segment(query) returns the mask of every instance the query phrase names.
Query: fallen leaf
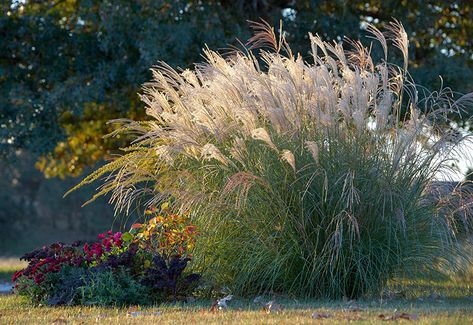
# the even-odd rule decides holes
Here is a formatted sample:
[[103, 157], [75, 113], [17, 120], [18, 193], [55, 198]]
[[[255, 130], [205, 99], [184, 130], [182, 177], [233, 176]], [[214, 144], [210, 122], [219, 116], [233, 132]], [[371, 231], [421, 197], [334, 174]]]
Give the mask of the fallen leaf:
[[219, 309], [220, 310], [229, 308], [228, 307], [227, 302], [233, 299], [233, 295], [227, 295], [227, 296], [218, 300], [217, 301], [217, 305]]
[[418, 320], [418, 316], [416, 314], [400, 313], [402, 314], [398, 315], [398, 318], [408, 320]]
[[389, 316], [382, 314], [379, 315], [378, 318], [384, 321], [389, 321], [402, 319], [407, 320], [418, 320], [418, 316], [416, 314], [400, 313], [396, 313], [390, 316]]
[[64, 319], [60, 318], [55, 319], [52, 323], [53, 324], [65, 324], [69, 323]]
[[278, 313], [282, 311], [284, 307], [282, 306], [284, 305], [274, 302], [276, 301], [271, 300], [263, 306], [263, 310], [267, 312], [265, 313]]
[[233, 295], [227, 295], [226, 297], [219, 299], [213, 302], [211, 307], [210, 310], [211, 312], [215, 312], [218, 310], [224, 310], [228, 308], [227, 302], [233, 299]]
[[312, 316], [313, 319], [324, 319], [331, 318], [332, 316], [328, 314], [322, 313], [313, 313]]
[[127, 316], [135, 317], [144, 316], [157, 316], [161, 315], [161, 312], [159, 311], [132, 311], [127, 313]]

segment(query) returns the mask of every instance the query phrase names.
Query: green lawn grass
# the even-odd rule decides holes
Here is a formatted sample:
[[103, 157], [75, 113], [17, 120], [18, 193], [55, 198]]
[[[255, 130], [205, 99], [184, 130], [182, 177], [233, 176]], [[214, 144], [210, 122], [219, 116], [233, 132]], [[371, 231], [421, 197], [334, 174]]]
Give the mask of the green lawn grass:
[[[377, 324], [383, 322], [379, 315], [388, 317], [398, 313], [406, 313], [417, 320], [412, 321], [419, 324], [473, 324], [473, 284], [466, 278], [454, 281], [418, 281], [414, 284], [409, 282], [403, 290], [396, 290], [386, 298], [357, 301], [351, 301], [299, 300], [279, 297], [278, 302], [284, 306], [278, 313], [269, 313], [248, 299], [236, 298], [230, 302], [227, 311], [210, 312], [211, 301], [198, 301], [187, 304], [173, 304], [142, 308], [137, 307], [125, 308], [68, 307], [34, 307], [24, 298], [11, 295], [0, 296], [0, 324], [87, 324], [91, 323], [118, 324], [142, 324], [155, 323], [164, 324], [205, 323], [206, 325], [215, 324], [336, 324], [344, 323], [363, 324]], [[5, 261], [0, 262], [1, 274], [11, 273], [15, 267], [22, 267], [13, 260]], [[386, 323], [410, 322], [407, 320], [394, 320]], [[320, 315], [318, 319], [312, 318], [314, 314]]]
[[[150, 308], [144, 308], [135, 316], [126, 308], [63, 307], [59, 308], [41, 307], [33, 307], [24, 299], [14, 296], [0, 297], [0, 323], [22, 323], [39, 324], [43, 323], [70, 324], [84, 324], [97, 322], [107, 324], [111, 323], [122, 324], [138, 323], [143, 324], [157, 322], [164, 324], [170, 323], [241, 324], [315, 324], [319, 323], [330, 324], [348, 323], [363, 324], [376, 324], [381, 322], [379, 315], [391, 316], [397, 312], [405, 312], [418, 319], [415, 323], [426, 324], [473, 324], [473, 301], [469, 299], [433, 299], [428, 301], [408, 300], [357, 302], [357, 308], [348, 308], [354, 305], [341, 302], [313, 301], [298, 302], [294, 301], [283, 301], [284, 309], [278, 313], [268, 313], [250, 302], [242, 300], [233, 302], [228, 310], [214, 313], [209, 311], [209, 303], [201, 302], [188, 305], [169, 305]], [[322, 319], [315, 319], [311, 316], [315, 313], [329, 317]]]

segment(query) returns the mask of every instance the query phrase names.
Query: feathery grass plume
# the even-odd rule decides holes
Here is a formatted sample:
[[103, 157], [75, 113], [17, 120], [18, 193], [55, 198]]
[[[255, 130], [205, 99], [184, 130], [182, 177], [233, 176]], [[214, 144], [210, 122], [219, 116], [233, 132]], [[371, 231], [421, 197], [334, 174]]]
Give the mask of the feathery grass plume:
[[[225, 58], [210, 49], [203, 51], [207, 62], [179, 73], [163, 63], [153, 69], [153, 80], [145, 85], [142, 97], [154, 122], [126, 122], [120, 132], [136, 132], [137, 138], [122, 156], [86, 178], [84, 184], [106, 176], [98, 195], [110, 192], [117, 211], [128, 210], [135, 199], [142, 205], [154, 205], [164, 198], [172, 197], [176, 206], [193, 212], [193, 217], [202, 234], [195, 250], [195, 267], [207, 270], [238, 293], [248, 294], [266, 291], [290, 293], [307, 296], [352, 297], [379, 293], [388, 280], [399, 275], [456, 268], [463, 255], [456, 240], [471, 229], [470, 201], [453, 191], [433, 199], [429, 191], [434, 182], [448, 178], [452, 171], [451, 158], [469, 138], [443, 125], [448, 125], [448, 116], [466, 107], [471, 101], [471, 94], [454, 101], [452, 92], [442, 91], [421, 96], [407, 71], [407, 35], [399, 21], [390, 24], [388, 38], [372, 25], [367, 29], [380, 43], [385, 53], [384, 61], [373, 62], [369, 50], [359, 42], [337, 43], [328, 43], [313, 35], [309, 35], [314, 63], [310, 64], [293, 55], [283, 37], [278, 37], [269, 25], [259, 22], [255, 36], [249, 41], [254, 47], [271, 45], [272, 51], [260, 49], [260, 60], [249, 50]], [[402, 68], [388, 63], [388, 40], [401, 50], [405, 61]]]

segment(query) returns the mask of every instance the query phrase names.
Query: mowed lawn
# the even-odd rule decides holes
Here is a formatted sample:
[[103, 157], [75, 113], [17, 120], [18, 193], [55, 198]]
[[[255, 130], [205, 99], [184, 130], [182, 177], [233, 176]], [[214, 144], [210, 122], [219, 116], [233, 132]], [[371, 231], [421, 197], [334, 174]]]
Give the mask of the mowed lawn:
[[[201, 324], [338, 324], [342, 323], [359, 324], [399, 323], [434, 324], [473, 324], [473, 285], [471, 276], [465, 276], [456, 280], [440, 282], [418, 282], [414, 285], [407, 281], [408, 289], [396, 290], [387, 294], [387, 298], [356, 301], [347, 301], [301, 300], [286, 298], [277, 298], [277, 302], [282, 305], [270, 312], [250, 299], [235, 298], [229, 302], [229, 309], [221, 311], [211, 311], [211, 301], [198, 301], [186, 304], [166, 305], [142, 308], [138, 307], [116, 308], [74, 307], [34, 307], [26, 299], [12, 295], [0, 295], [0, 324], [88, 324], [92, 323], [109, 324]], [[17, 268], [22, 266], [15, 260], [1, 260], [0, 265], [1, 282]]]

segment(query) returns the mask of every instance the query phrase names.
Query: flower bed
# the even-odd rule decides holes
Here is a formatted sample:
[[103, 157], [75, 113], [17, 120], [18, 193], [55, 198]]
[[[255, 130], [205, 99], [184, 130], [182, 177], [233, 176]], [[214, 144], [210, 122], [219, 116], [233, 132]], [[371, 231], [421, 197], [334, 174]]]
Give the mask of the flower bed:
[[28, 261], [28, 266], [14, 274], [13, 279], [16, 294], [28, 296], [35, 304], [60, 305], [72, 305], [77, 304], [106, 306], [111, 305], [146, 304], [158, 303], [171, 300], [185, 299], [191, 295], [200, 278], [199, 274], [184, 272], [192, 257], [190, 253], [194, 245], [197, 232], [187, 216], [172, 213], [165, 204], [160, 210], [154, 209], [146, 212], [150, 218], [146, 223], [133, 225], [130, 231], [126, 233], [109, 231], [98, 235], [97, 242], [74, 242], [73, 244], [55, 243], [24, 255], [22, 259]]

